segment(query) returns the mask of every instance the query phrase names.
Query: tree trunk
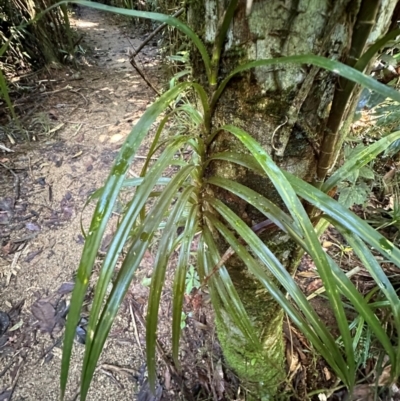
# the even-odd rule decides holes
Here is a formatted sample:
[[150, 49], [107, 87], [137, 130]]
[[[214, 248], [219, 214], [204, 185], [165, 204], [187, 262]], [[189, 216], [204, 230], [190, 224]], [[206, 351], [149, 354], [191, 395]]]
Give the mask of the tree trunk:
[[[338, 78], [331, 73], [306, 65], [286, 65], [275, 67], [262, 67], [243, 74], [231, 81], [217, 105], [212, 122], [213, 127], [219, 127], [227, 123], [235, 125], [249, 132], [268, 152], [280, 167], [310, 182], [315, 178], [318, 156], [318, 148], [323, 136]], [[360, 6], [365, 8], [368, 1], [346, 0], [270, 0], [253, 2], [250, 16], [246, 16], [246, 5], [243, 1], [239, 2], [225, 44], [221, 60], [219, 78], [224, 78], [235, 66], [249, 61], [301, 54], [315, 54], [342, 61], [349, 52]], [[250, 348], [227, 315], [223, 314], [217, 322], [218, 334], [227, 362], [256, 394], [255, 399], [273, 399], [279, 385], [285, 378], [282, 327], [284, 315], [281, 309], [237, 259], [233, 258], [227, 267], [247, 311], [252, 319], [264, 346], [262, 354]], [[219, 20], [227, 6], [223, 0], [191, 1], [188, 12], [188, 20], [195, 30], [210, 47], [214, 43]], [[240, 166], [223, 162], [212, 162], [208, 173], [235, 180], [259, 192], [280, 206], [279, 197], [269, 182]], [[292, 274], [296, 271], [298, 249], [281, 233], [265, 233], [263, 239]], [[251, 226], [265, 219], [241, 200], [213, 186], [209, 191], [222, 200]], [[241, 145], [230, 134], [222, 133], [217, 136], [208, 149], [210, 155], [223, 151], [243, 151]], [[387, 0], [379, 10], [378, 21], [371, 36], [375, 39], [387, 30], [396, 2]], [[194, 53], [193, 60], [195, 75], [199, 81], [204, 82], [204, 71], [200, 68], [199, 57]], [[221, 251], [227, 246], [219, 240]]]

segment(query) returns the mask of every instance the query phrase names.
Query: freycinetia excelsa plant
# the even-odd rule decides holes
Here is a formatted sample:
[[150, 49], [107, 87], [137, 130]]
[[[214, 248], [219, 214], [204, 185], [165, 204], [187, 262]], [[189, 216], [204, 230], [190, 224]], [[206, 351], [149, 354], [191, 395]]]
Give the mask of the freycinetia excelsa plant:
[[[400, 346], [389, 337], [373, 308], [334, 261], [321, 247], [318, 236], [331, 223], [343, 236], [373, 278], [387, 302], [387, 307], [392, 314], [396, 332], [400, 334], [400, 302], [395, 290], [371, 251], [371, 247], [400, 268], [400, 250], [369, 225], [326, 194], [355, 171], [359, 170], [400, 137], [400, 132], [394, 132], [360, 151], [327, 179], [314, 186], [278, 168], [268, 153], [247, 132], [233, 125], [212, 127], [212, 116], [219, 99], [230, 79], [244, 71], [263, 66], [289, 64], [310, 64], [333, 72], [348, 81], [351, 89], [357, 84], [400, 102], [400, 94], [363, 74], [364, 69], [375, 53], [400, 32], [391, 33], [375, 43], [352, 68], [339, 62], [313, 55], [301, 55], [250, 62], [237, 67], [221, 80], [217, 79], [222, 47], [237, 4], [236, 0], [231, 1], [219, 26], [211, 56], [198, 36], [186, 25], [177, 19], [161, 14], [122, 9], [82, 0], [74, 0], [76, 4], [133, 17], [141, 17], [169, 24], [188, 36], [201, 54], [208, 81], [208, 88], [193, 82], [178, 83], [163, 94], [148, 108], [134, 127], [121, 148], [103, 188], [97, 192], [97, 204], [86, 238], [68, 316], [62, 357], [61, 394], [65, 393], [75, 332], [97, 252], [118, 196], [127, 187], [136, 187], [133, 197], [127, 204], [100, 270], [91, 311], [81, 381], [81, 400], [85, 399], [101, 352], [117, 312], [146, 250], [157, 232], [161, 231], [150, 288], [146, 326], [147, 362], [149, 382], [154, 389], [156, 378], [156, 362], [155, 353], [159, 303], [169, 258], [179, 246], [173, 289], [172, 353], [175, 363], [179, 366], [178, 355], [183, 300], [192, 239], [199, 235], [196, 267], [201, 283], [207, 282], [216, 315], [227, 312], [242, 335], [258, 350], [263, 347], [224, 264], [215, 270], [221, 258], [215, 239], [216, 232], [229, 244], [248, 270], [265, 288], [348, 388], [352, 388], [356, 377], [357, 362], [354, 355], [360, 336], [354, 336], [344, 310], [343, 299], [355, 309], [387, 354], [393, 377], [398, 377], [400, 370]], [[240, 198], [261, 212], [269, 222], [284, 232], [305, 252], [312, 258], [321, 278], [340, 333], [342, 348], [321, 321], [292, 277], [280, 261], [243, 220], [221, 201], [207, 194], [206, 187], [220, 187]], [[250, 188], [229, 179], [204, 175], [211, 160], [223, 160], [241, 165], [271, 179], [285, 206], [284, 210]], [[125, 176], [143, 139], [154, 124], [159, 125], [140, 177], [128, 180]], [[206, 152], [215, 137], [222, 130], [238, 139], [246, 149], [248, 153], [223, 152], [209, 157]], [[196, 131], [161, 140], [161, 134], [166, 124], [177, 115], [189, 117], [197, 127]], [[175, 107], [172, 111], [169, 107], [179, 95], [193, 90], [199, 100], [200, 109], [188, 103]], [[191, 160], [177, 160], [175, 155], [183, 147], [191, 150]], [[319, 220], [311, 220], [300, 199], [312, 205]], [[116, 264], [121, 257], [123, 248], [126, 252], [116, 278], [112, 280]], [[172, 177], [164, 172], [172, 165], [177, 167]], [[151, 159], [156, 151], [161, 151], [158, 159], [151, 165]], [[108, 296], [107, 289], [112, 281], [113, 287]], [[156, 186], [163, 186], [162, 191], [155, 192]], [[176, 230], [178, 226], [184, 229], [179, 235]]]

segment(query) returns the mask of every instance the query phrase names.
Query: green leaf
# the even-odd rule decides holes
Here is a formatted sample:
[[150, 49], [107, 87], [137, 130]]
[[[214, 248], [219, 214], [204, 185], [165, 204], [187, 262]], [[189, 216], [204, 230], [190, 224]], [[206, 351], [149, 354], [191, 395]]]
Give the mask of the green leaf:
[[[293, 239], [299, 242], [298, 238], [302, 238], [301, 231], [297, 228], [292, 219], [277, 206], [265, 197], [253, 190], [237, 182], [220, 177], [212, 177], [207, 180], [208, 184], [219, 186], [241, 198], [256, 208], [273, 222], [278, 227], [289, 233]], [[220, 154], [222, 160], [224, 158], [224, 154]]]
[[[261, 347], [261, 345], [254, 328], [237, 292], [229, 274], [225, 266], [221, 266], [218, 271], [210, 279], [210, 290], [213, 307], [219, 317], [222, 311], [226, 311], [234, 323], [236, 327], [243, 335], [256, 349]], [[212, 274], [215, 265], [217, 265], [221, 258], [216, 245], [209, 228], [206, 225], [203, 229], [204, 242], [206, 247], [207, 260], [205, 264], [206, 268], [206, 275]], [[210, 215], [207, 222], [212, 230], [216, 230], [212, 223], [212, 218]]]
[[189, 269], [187, 273], [185, 284], [185, 294], [190, 295], [193, 289], [196, 289], [200, 287], [200, 283], [198, 275], [193, 265], [190, 265]]
[[348, 366], [348, 362], [345, 362], [333, 338], [315, 312], [310, 306], [304, 295], [285, 268], [268, 248], [257, 236], [239, 217], [220, 201], [214, 198], [207, 197], [206, 201], [237, 231], [241, 238], [245, 238], [248, 245], [254, 253], [267, 267], [294, 300], [305, 317], [305, 320], [287, 299], [277, 286], [254, 259], [246, 250], [220, 222], [211, 214], [207, 215], [207, 218], [211, 219], [215, 227], [220, 231], [224, 238], [235, 251], [249, 269], [255, 276], [267, 289], [271, 295], [281, 306], [299, 328], [307, 337], [329, 363], [335, 371], [348, 386], [353, 380], [349, 375]]
[[173, 249], [172, 245], [176, 236], [176, 230], [177, 224], [187, 206], [188, 201], [194, 190], [194, 187], [189, 186], [185, 188], [174, 206], [164, 230], [160, 241], [154, 266], [154, 270], [151, 283], [148, 306], [147, 312], [146, 335], [146, 347], [147, 365], [150, 387], [155, 389], [156, 379], [156, 335], [158, 320], [158, 313], [162, 289], [164, 282], [167, 265], [171, 253]]
[[[212, 236], [207, 226], [205, 225], [199, 240], [197, 254], [197, 269], [201, 282], [203, 282], [206, 276], [211, 273], [213, 263], [210, 258], [209, 248], [206, 243], [208, 238], [212, 241]], [[209, 293], [216, 317], [217, 319], [221, 319], [221, 302], [218, 296], [214, 280], [210, 280], [208, 284]]]
[[[216, 177], [212, 177], [207, 183], [219, 186], [231, 192], [245, 200], [251, 204], [272, 220], [287, 233], [300, 245], [308, 252], [307, 246], [302, 238], [295, 230], [291, 221], [283, 212], [276, 210], [276, 206], [259, 194], [252, 190], [232, 181]], [[385, 349], [394, 365], [396, 361], [391, 342], [374, 313], [371, 311], [372, 305], [368, 305], [348, 278], [334, 262], [328, 257], [331, 269], [335, 276], [336, 283], [341, 293], [347, 297], [352, 303], [358, 312], [367, 322]], [[236, 162], [249, 168], [256, 167], [257, 171], [259, 170], [252, 160], [244, 157], [238, 157], [233, 153], [226, 152], [215, 156], [215, 158]], [[385, 277], [376, 277], [377, 282], [382, 282], [385, 287], [387, 278], [379, 267], [378, 273]], [[361, 248], [352, 242], [352, 248], [357, 252]], [[398, 299], [395, 295], [391, 302], [396, 304], [397, 309]], [[337, 226], [337, 222], [330, 219], [331, 223]], [[337, 203], [325, 195], [333, 204]], [[343, 209], [338, 213], [342, 216]], [[376, 264], [375, 257], [371, 260]], [[307, 188], [303, 191], [307, 194]], [[367, 261], [363, 264], [367, 267]], [[352, 213], [347, 211], [345, 213]]]
[[374, 180], [375, 176], [374, 172], [370, 167], [366, 166], [365, 166], [361, 168], [360, 168], [359, 172], [359, 176], [366, 179], [373, 180]]
[[348, 186], [340, 189], [339, 197], [338, 199], [339, 203], [343, 205], [346, 209], [350, 208], [354, 203], [355, 205], [355, 199], [353, 195], [354, 190], [354, 186]]
[[143, 223], [137, 229], [135, 236], [132, 240], [132, 244], [123, 262], [117, 277], [114, 283], [112, 291], [108, 298], [94, 332], [89, 331], [89, 336], [92, 336], [91, 349], [86, 348], [85, 361], [82, 372], [81, 392], [80, 395], [82, 401], [86, 399], [87, 393], [101, 352], [116, 314], [133, 278], [135, 272], [159, 225], [169, 208], [172, 200], [176, 195], [179, 188], [189, 175], [194, 166], [189, 166], [182, 169], [175, 175], [167, 189], [163, 193], [147, 215]]
[[311, 55], [300, 55], [263, 60], [259, 60], [247, 63], [237, 67], [222, 81], [214, 95], [211, 104], [211, 109], [215, 108], [216, 103], [230, 80], [234, 76], [239, 73], [253, 68], [285, 64], [310, 64], [333, 72], [347, 79], [377, 92], [384, 96], [400, 101], [400, 93], [397, 91], [382, 84], [370, 77], [346, 65], [334, 60], [327, 59], [327, 58], [309, 54]]
[[[283, 231], [287, 233], [306, 251], [309, 251], [303, 239], [294, 229], [293, 224], [289, 217], [276, 206], [267, 199], [253, 190], [233, 181], [218, 177], [213, 177], [207, 181], [210, 184], [217, 185], [233, 193], [255, 207], [262, 213], [273, 220]], [[376, 316], [371, 309], [373, 306], [368, 304], [349, 279], [329, 256], [328, 260], [340, 292], [350, 300], [360, 315], [366, 320], [392, 360], [395, 360], [391, 342]], [[336, 224], [332, 220], [331, 224]]]
[[[104, 304], [104, 299], [115, 267], [119, 256], [129, 236], [131, 235], [132, 229], [137, 222], [137, 218], [140, 212], [144, 207], [154, 187], [158, 181], [165, 168], [169, 166], [171, 160], [178, 149], [189, 139], [185, 137], [177, 137], [165, 150], [151, 170], [139, 186], [122, 219], [117, 229], [109, 246], [109, 249], [102, 265], [96, 287], [89, 320], [87, 332], [94, 332], [101, 309]], [[86, 343], [86, 350], [83, 366], [83, 371], [82, 375], [85, 375], [84, 368], [88, 365], [92, 343], [92, 338], [87, 338]], [[168, 191], [170, 185], [174, 185], [174, 181], [170, 181], [169, 185], [163, 189]]]
[[317, 189], [313, 186], [287, 172], [283, 172], [291, 185], [300, 196], [342, 225], [352, 233], [357, 235], [365, 242], [369, 244], [383, 255], [398, 267], [400, 267], [400, 251], [396, 246], [371, 227], [363, 220], [331, 198], [323, 192]]
[[86, 239], [77, 274], [76, 281], [71, 300], [71, 304], [67, 319], [63, 350], [61, 370], [61, 398], [64, 398], [68, 375], [73, 342], [75, 335], [75, 330], [80, 318], [80, 312], [83, 301], [89, 282], [91, 272], [101, 241], [105, 229], [114, 207], [114, 205], [124, 181], [124, 177], [142, 140], [148, 132], [152, 124], [163, 111], [167, 108], [169, 103], [182, 91], [189, 87], [190, 83], [182, 83], [163, 94], [155, 103], [148, 108], [138, 122], [131, 131], [117, 156], [94, 212]]
[[[400, 333], [400, 301], [395, 289], [387, 276], [373, 255], [363, 242], [352, 232], [342, 226], [339, 222], [329, 219], [346, 239], [357, 255], [365, 268], [367, 269], [390, 304], [394, 319], [394, 323], [396, 327], [397, 332]], [[397, 347], [396, 358], [393, 357], [393, 353], [389, 351], [392, 348], [389, 340], [387, 339], [385, 348], [391, 358], [392, 368], [392, 372], [396, 378], [397, 377], [400, 369], [400, 346], [398, 343]], [[385, 343], [380, 335], [381, 343]]]
[[178, 79], [191, 74], [192, 73], [191, 69], [187, 69], [182, 71], [181, 71], [177, 73], [171, 78], [169, 82], [169, 86], [172, 87], [176, 84], [176, 83]]
[[[310, 255], [319, 269], [319, 273], [324, 283], [328, 297], [337, 321], [345, 346], [349, 371], [347, 377], [354, 380], [355, 376], [355, 364], [352, 346], [351, 336], [348, 328], [346, 316], [335, 281], [325, 253], [321, 247], [313, 226], [303, 206], [282, 171], [276, 165], [271, 158], [258, 142], [253, 139], [248, 133], [234, 126], [228, 125], [220, 128], [231, 133], [244, 144], [258, 162], [269, 178], [278, 192], [290, 213], [294, 221], [294, 223], [301, 231], [309, 250]], [[348, 385], [351, 389], [354, 383], [349, 381]]]
[[11, 115], [13, 119], [17, 119], [17, 118], [13, 105], [9, 96], [9, 94], [6, 81], [2, 71], [0, 68], [0, 89], [2, 96], [4, 99], [10, 111]]
[[364, 71], [367, 66], [372, 59], [375, 55], [381, 49], [391, 40], [395, 38], [400, 35], [400, 29], [396, 29], [388, 33], [383, 37], [379, 39], [373, 44], [369, 47], [367, 51], [360, 57], [354, 67], [356, 69], [360, 71]]
[[387, 157], [391, 157], [393, 156], [400, 151], [400, 140], [397, 140], [391, 144], [385, 151], [384, 156]]
[[190, 255], [190, 250], [194, 236], [195, 236], [198, 225], [198, 219], [197, 217], [199, 209], [198, 203], [192, 207], [184, 229], [179, 256], [174, 280], [173, 289], [172, 324], [172, 355], [176, 366], [180, 366], [178, 357], [179, 347], [179, 342], [181, 330], [181, 323], [183, 299], [185, 291], [186, 270], [189, 263]]
[[341, 167], [323, 184], [322, 189], [323, 192], [327, 192], [336, 186], [341, 182], [345, 180], [354, 170], [358, 170], [360, 169], [376, 158], [377, 155], [384, 151], [394, 142], [400, 138], [400, 131], [397, 131], [383, 138], [371, 145], [367, 147], [363, 147], [358, 153], [351, 158]]
[[[136, 177], [138, 178], [124, 179], [122, 187], [126, 188], [127, 187], [136, 187], [142, 184], [142, 183], [144, 179], [143, 177]], [[163, 186], [168, 184], [171, 180], [169, 177], [160, 177], [157, 181], [155, 185], [162, 185]], [[93, 194], [91, 195], [91, 199], [95, 199], [100, 197], [101, 193], [99, 189], [96, 192], [97, 195]]]

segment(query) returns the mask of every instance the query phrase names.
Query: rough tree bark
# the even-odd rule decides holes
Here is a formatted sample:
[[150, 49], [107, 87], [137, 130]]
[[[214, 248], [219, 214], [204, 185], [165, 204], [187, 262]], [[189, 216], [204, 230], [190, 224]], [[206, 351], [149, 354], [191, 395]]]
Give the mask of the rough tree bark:
[[[308, 181], [314, 181], [318, 159], [318, 147], [321, 142], [338, 78], [334, 75], [311, 66], [286, 65], [273, 68], [261, 68], [242, 75], [230, 83], [218, 104], [212, 122], [214, 128], [229, 123], [244, 129], [260, 142], [279, 166]], [[350, 50], [354, 29], [358, 29], [357, 18], [360, 8], [369, 6], [367, 0], [270, 0], [253, 2], [251, 15], [246, 16], [246, 3], [240, 0], [228, 33], [221, 61], [220, 76], [224, 76], [240, 63], [254, 60], [301, 54], [317, 54], [341, 61], [345, 60]], [[283, 312], [238, 261], [234, 259], [229, 264], [229, 271], [246, 308], [254, 322], [264, 346], [262, 353], [249, 348], [226, 314], [217, 323], [218, 335], [227, 361], [243, 381], [253, 384], [253, 390], [258, 394], [254, 399], [273, 399], [279, 384], [285, 379], [284, 364], [284, 347], [282, 334]], [[188, 21], [195, 30], [210, 47], [215, 39], [218, 21], [226, 7], [225, 0], [192, 0], [188, 8]], [[270, 183], [241, 167], [223, 162], [212, 162], [209, 173], [236, 180], [258, 191], [279, 204], [279, 200]], [[297, 248], [283, 234], [266, 234], [263, 239], [280, 258], [290, 272], [295, 273]], [[263, 218], [237, 198], [213, 187], [208, 190], [223, 200], [251, 226]], [[373, 41], [388, 30], [397, 0], [383, 0], [379, 8], [374, 29], [370, 36]], [[243, 151], [239, 143], [228, 134], [222, 133], [210, 145], [209, 154], [228, 150]], [[198, 58], [194, 53], [193, 58], [196, 78], [202, 82], [206, 81]], [[220, 242], [221, 250], [226, 245]]]

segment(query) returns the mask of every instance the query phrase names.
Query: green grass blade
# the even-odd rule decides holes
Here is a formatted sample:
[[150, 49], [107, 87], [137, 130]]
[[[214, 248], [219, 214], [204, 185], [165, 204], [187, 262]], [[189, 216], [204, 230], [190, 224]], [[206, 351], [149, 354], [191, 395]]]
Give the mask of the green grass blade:
[[87, 363], [83, 367], [83, 373], [81, 385], [81, 400], [85, 401], [96, 365], [114, 319], [117, 313], [119, 307], [133, 278], [135, 272], [155, 232], [158, 228], [161, 221], [169, 209], [171, 201], [176, 195], [179, 188], [187, 178], [194, 167], [188, 166], [177, 173], [166, 190], [164, 190], [158, 201], [151, 209], [142, 225], [138, 228], [137, 233], [127, 254], [123, 262], [117, 277], [114, 283], [112, 291], [108, 299], [94, 332], [89, 332], [89, 336], [93, 336], [91, 349], [85, 351], [89, 354], [86, 359]]
[[370, 77], [348, 66], [337, 61], [328, 59], [320, 56], [309, 54], [311, 55], [302, 55], [283, 57], [264, 60], [259, 60], [247, 63], [237, 67], [222, 81], [213, 97], [211, 105], [211, 109], [213, 109], [226, 86], [228, 84], [232, 77], [241, 72], [254, 68], [285, 64], [311, 64], [333, 72], [349, 80], [375, 91], [380, 94], [386, 97], [392, 98], [393, 100], [400, 101], [400, 93], [397, 91], [387, 86], [382, 84]]
[[[338, 326], [342, 336], [346, 351], [349, 372], [348, 377], [355, 379], [355, 364], [352, 346], [351, 335], [347, 324], [347, 320], [334, 277], [330, 269], [326, 254], [321, 247], [313, 226], [302, 204], [298, 198], [294, 190], [279, 167], [273, 162], [271, 158], [261, 145], [246, 132], [235, 126], [228, 125], [220, 128], [231, 133], [245, 145], [263, 169], [265, 173], [272, 182], [282, 199], [290, 213], [296, 226], [300, 229], [309, 250], [310, 255], [319, 269], [319, 273], [324, 283], [329, 300], [337, 321]], [[348, 383], [351, 389], [354, 383]]]
[[392, 133], [376, 142], [373, 144], [366, 147], [345, 163], [338, 170], [334, 172], [328, 180], [322, 186], [321, 190], [326, 193], [341, 182], [343, 182], [350, 174], [364, 166], [374, 159], [376, 158], [376, 156], [386, 150], [392, 143], [400, 138], [400, 131]]
[[155, 388], [156, 380], [156, 336], [158, 321], [158, 312], [162, 289], [164, 282], [167, 265], [171, 252], [173, 249], [172, 244], [176, 235], [176, 230], [177, 224], [187, 206], [188, 201], [194, 190], [194, 187], [188, 185], [184, 190], [174, 206], [162, 235], [162, 237], [158, 248], [150, 289], [146, 323], [146, 348], [147, 364], [149, 383], [151, 388]]
[[130, 133], [123, 145], [115, 161], [94, 212], [86, 239], [79, 266], [76, 281], [71, 300], [70, 308], [67, 319], [63, 350], [60, 381], [61, 391], [61, 398], [64, 398], [68, 375], [73, 342], [75, 335], [75, 330], [80, 318], [80, 312], [84, 297], [89, 283], [89, 279], [98, 249], [100, 245], [102, 237], [114, 207], [114, 205], [124, 181], [124, 177], [142, 140], [148, 132], [156, 118], [167, 108], [169, 103], [181, 92], [191, 85], [187, 83], [181, 83], [164, 94], [152, 105], [148, 108]]
[[19, 29], [20, 28], [25, 26], [26, 25], [25, 23], [20, 26], [21, 27], [16, 27], [14, 33], [12, 33], [10, 37], [5, 42], [0, 49], [0, 58], [5, 53], [13, 38], [16, 33]]
[[181, 323], [183, 299], [185, 291], [185, 284], [187, 269], [189, 262], [191, 245], [198, 226], [198, 220], [197, 216], [199, 208], [198, 203], [192, 207], [192, 208], [187, 219], [182, 238], [178, 261], [174, 279], [173, 290], [172, 321], [172, 355], [176, 366], [180, 366], [178, 357], [179, 349], [179, 342], [181, 330]]

